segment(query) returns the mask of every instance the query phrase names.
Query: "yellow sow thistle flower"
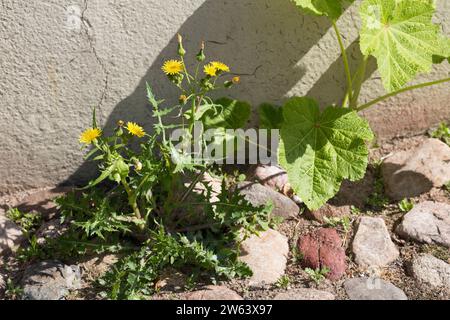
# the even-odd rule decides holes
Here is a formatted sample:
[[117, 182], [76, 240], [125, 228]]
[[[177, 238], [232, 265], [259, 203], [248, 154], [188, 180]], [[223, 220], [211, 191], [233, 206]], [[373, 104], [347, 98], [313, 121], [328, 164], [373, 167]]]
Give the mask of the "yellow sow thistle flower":
[[145, 132], [143, 128], [137, 124], [132, 122], [128, 122], [127, 125], [127, 129], [129, 132], [131, 134], [140, 138], [144, 137], [145, 136]]
[[171, 76], [176, 75], [182, 72], [183, 70], [183, 64], [181, 61], [177, 60], [169, 60], [165, 62], [162, 68], [163, 72], [167, 75]]
[[87, 144], [91, 144], [94, 140], [101, 136], [102, 132], [100, 129], [96, 128], [91, 128], [89, 129], [88, 129], [82, 133], [79, 140], [81, 144], [82, 143]]
[[215, 68], [212, 64], [208, 64], [204, 66], [204, 73], [209, 76], [213, 77], [217, 76], [217, 71], [216, 66]]
[[212, 61], [211, 64], [217, 71], [224, 72], [230, 72], [230, 68], [225, 64], [221, 62], [217, 61]]

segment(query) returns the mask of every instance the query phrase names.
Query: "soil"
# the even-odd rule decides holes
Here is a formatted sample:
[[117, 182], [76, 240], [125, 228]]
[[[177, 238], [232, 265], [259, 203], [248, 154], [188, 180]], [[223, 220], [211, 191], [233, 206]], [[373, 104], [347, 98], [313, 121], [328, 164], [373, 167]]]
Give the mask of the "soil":
[[[360, 216], [366, 215], [380, 217], [384, 219], [393, 240], [400, 252], [399, 258], [388, 266], [377, 270], [366, 271], [361, 269], [352, 261], [351, 242], [355, 227], [351, 228], [347, 233], [343, 230], [339, 230], [346, 249], [348, 268], [345, 276], [338, 281], [332, 282], [326, 279], [319, 284], [314, 283], [302, 269], [291, 252], [285, 274], [290, 278], [288, 289], [301, 288], [313, 288], [332, 292], [339, 301], [348, 299], [342, 285], [346, 279], [359, 276], [377, 275], [403, 290], [410, 300], [450, 300], [450, 292], [433, 288], [426, 285], [417, 283], [413, 278], [408, 275], [408, 267], [413, 257], [419, 253], [428, 253], [450, 263], [450, 250], [436, 245], [426, 245], [405, 241], [397, 236], [393, 231], [405, 213], [400, 210], [397, 202], [391, 202], [381, 208], [375, 208], [368, 205], [359, 206], [360, 212], [352, 215], [352, 224]], [[371, 163], [375, 163], [381, 159], [387, 157], [394, 151], [412, 149], [428, 137], [422, 135], [410, 137], [402, 137], [383, 142], [380, 147], [373, 147], [370, 155]], [[296, 247], [297, 238], [323, 225], [319, 222], [308, 219], [305, 211], [298, 219], [286, 221], [279, 226], [278, 230], [290, 239], [290, 248]], [[278, 293], [286, 290], [273, 285], [262, 288], [251, 288], [247, 285], [245, 280], [233, 280], [224, 284], [238, 293], [245, 299], [266, 300], [271, 299]], [[86, 285], [83, 289], [73, 293], [68, 299], [87, 299], [100, 298], [92, 284], [98, 273], [95, 263], [84, 263]], [[0, 269], [14, 279], [20, 279], [22, 273], [27, 265], [21, 264], [13, 257], [7, 257], [0, 265]], [[435, 188], [420, 196], [412, 199], [414, 203], [431, 200], [450, 204], [450, 192], [440, 188]], [[182, 295], [179, 288], [183, 286], [183, 276], [178, 274], [177, 279], [182, 282], [175, 285], [179, 289], [164, 289], [154, 299], [181, 299]], [[9, 206], [13, 205], [22, 197], [32, 192], [27, 192], [23, 194], [5, 197], [0, 199], [0, 203]], [[369, 189], [373, 186], [376, 170], [371, 167], [365, 181], [359, 183], [358, 191], [361, 185], [368, 185]], [[345, 203], [347, 199], [339, 199], [346, 196], [341, 194], [331, 203]], [[351, 192], [351, 184], [346, 186], [346, 193]]]

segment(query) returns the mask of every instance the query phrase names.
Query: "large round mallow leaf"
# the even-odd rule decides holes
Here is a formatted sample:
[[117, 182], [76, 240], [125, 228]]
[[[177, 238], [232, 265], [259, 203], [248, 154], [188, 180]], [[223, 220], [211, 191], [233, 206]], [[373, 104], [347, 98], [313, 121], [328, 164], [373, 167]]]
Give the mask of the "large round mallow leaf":
[[355, 111], [346, 108], [328, 107], [322, 113], [317, 103], [313, 99], [295, 97], [287, 101], [283, 108], [284, 122], [281, 129], [281, 139], [278, 156], [280, 165], [287, 171], [290, 183], [296, 193], [305, 203], [310, 210], [317, 210], [337, 193], [343, 180], [347, 179], [354, 181], [363, 179], [368, 163], [368, 149], [365, 142], [372, 140], [374, 136], [367, 121], [359, 116]]
[[295, 4], [306, 12], [310, 14], [321, 16], [326, 16], [333, 20], [337, 20], [343, 12], [345, 3], [351, 3], [355, 0], [292, 0]]
[[377, 59], [379, 71], [385, 88], [390, 92], [398, 90], [421, 73], [429, 72], [433, 63], [441, 57], [447, 58], [449, 54], [448, 39], [440, 32], [440, 26], [432, 23], [432, 18], [435, 11], [435, 1], [431, 0], [364, 0], [361, 6], [360, 12], [362, 20], [362, 27], [360, 35], [360, 42], [361, 50], [364, 55], [372, 55]]

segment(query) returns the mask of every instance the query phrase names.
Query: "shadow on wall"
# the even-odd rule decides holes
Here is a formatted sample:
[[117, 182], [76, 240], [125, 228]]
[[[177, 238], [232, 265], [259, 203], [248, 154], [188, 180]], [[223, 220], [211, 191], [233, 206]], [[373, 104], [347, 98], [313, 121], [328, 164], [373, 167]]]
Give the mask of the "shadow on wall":
[[[181, 26], [178, 31], [184, 38], [184, 43], [188, 53], [185, 61], [194, 61], [202, 39], [206, 42], [208, 59], [221, 60], [231, 66], [234, 74], [242, 76], [242, 83], [224, 94], [250, 102], [255, 105], [265, 102], [281, 103], [290, 89], [300, 82], [306, 71], [296, 65], [312, 47], [327, 33], [331, 26], [327, 19], [304, 15], [290, 1], [282, 0], [206, 0]], [[131, 120], [147, 124], [146, 129], [151, 130], [151, 112], [146, 99], [146, 81], [150, 84], [158, 99], [172, 98], [166, 100], [167, 104], [176, 103], [179, 91], [170, 84], [160, 69], [166, 59], [176, 58], [177, 46], [176, 33], [170, 42], [159, 54], [145, 74], [137, 87], [130, 95], [115, 106], [106, 123], [105, 132], [111, 132], [119, 119]], [[313, 95], [323, 95], [326, 89], [327, 103], [340, 102], [344, 95], [344, 88], [328, 88], [323, 85], [329, 82], [334, 84], [333, 77], [344, 76], [341, 61], [336, 61], [309, 93]], [[86, 162], [63, 184], [84, 184], [92, 175], [95, 165]]]

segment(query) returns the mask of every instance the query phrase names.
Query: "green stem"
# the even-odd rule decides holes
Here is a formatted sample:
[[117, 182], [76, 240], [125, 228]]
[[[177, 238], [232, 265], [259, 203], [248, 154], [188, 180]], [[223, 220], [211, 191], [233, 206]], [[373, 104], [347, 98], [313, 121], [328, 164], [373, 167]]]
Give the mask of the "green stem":
[[352, 91], [353, 93], [352, 84], [352, 77], [349, 65], [349, 63], [346, 50], [343, 42], [342, 37], [336, 24], [337, 23], [333, 21], [333, 28], [336, 34], [339, 44], [344, 64], [345, 71], [347, 79], [347, 83], [348, 89], [347, 87], [348, 96], [348, 100], [352, 101]]
[[380, 102], [404, 92], [410, 91], [443, 83], [448, 82], [450, 82], [450, 78], [447, 78], [443, 79], [424, 83], [407, 87], [390, 93], [378, 98], [371, 101], [363, 105], [356, 108], [355, 110], [359, 112], [364, 110]]
[[363, 60], [358, 68], [358, 69], [353, 80], [353, 86], [354, 90], [352, 99], [350, 101], [350, 108], [352, 108], [353, 109], [357, 107], [359, 98], [366, 73], [367, 65], [369, 56], [365, 56], [364, 55]]
[[[121, 182], [124, 187], [126, 191], [128, 196], [129, 204], [132, 208], [136, 218], [139, 220], [142, 220], [142, 217], [139, 209], [137, 203], [135, 194], [130, 187], [125, 178], [123, 178], [122, 177]], [[140, 230], [144, 230], [145, 229], [145, 225], [139, 225]]]

